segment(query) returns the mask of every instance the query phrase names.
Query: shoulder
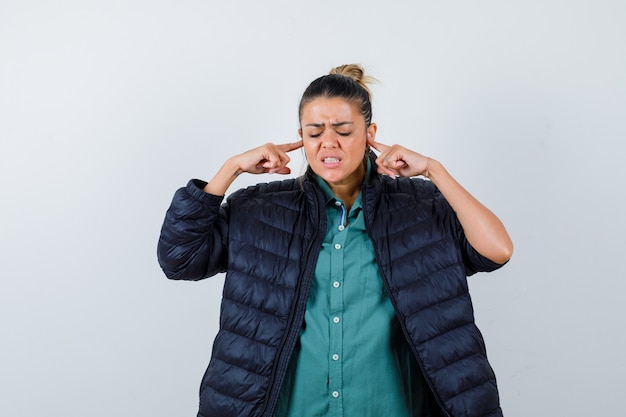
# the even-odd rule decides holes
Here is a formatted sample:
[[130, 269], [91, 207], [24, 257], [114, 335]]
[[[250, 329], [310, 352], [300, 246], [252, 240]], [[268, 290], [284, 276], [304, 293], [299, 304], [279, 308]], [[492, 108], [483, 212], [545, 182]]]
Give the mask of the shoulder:
[[282, 201], [294, 201], [302, 199], [305, 193], [305, 187], [306, 179], [296, 178], [293, 178], [284, 180], [260, 183], [235, 191], [227, 199], [229, 205], [239, 205], [244, 204], [246, 205], [264, 203], [262, 202], [275, 203]]
[[432, 181], [420, 177], [412, 178], [390, 178], [386, 176], [380, 176], [370, 185], [376, 192], [368, 192], [364, 199], [367, 210], [374, 214], [374, 219], [391, 218], [400, 225], [412, 224], [416, 222], [425, 222], [433, 225], [439, 224], [454, 231], [455, 215], [447, 201]]
[[235, 240], [246, 241], [246, 235], [252, 234], [255, 239], [281, 239], [285, 236], [282, 232], [287, 231], [289, 235], [296, 233], [304, 234], [305, 227], [304, 222], [311, 217], [306, 214], [316, 206], [309, 201], [313, 198], [306, 190], [311, 188], [310, 184], [302, 183], [299, 178], [265, 183], [260, 183], [237, 191], [229, 196], [224, 208], [228, 215], [229, 230], [231, 238]]
[[379, 174], [372, 183], [372, 187], [377, 190], [381, 196], [386, 196], [392, 199], [399, 199], [409, 201], [420, 202], [435, 201], [443, 198], [437, 187], [429, 180], [421, 177], [401, 178], [391, 178], [385, 175]]

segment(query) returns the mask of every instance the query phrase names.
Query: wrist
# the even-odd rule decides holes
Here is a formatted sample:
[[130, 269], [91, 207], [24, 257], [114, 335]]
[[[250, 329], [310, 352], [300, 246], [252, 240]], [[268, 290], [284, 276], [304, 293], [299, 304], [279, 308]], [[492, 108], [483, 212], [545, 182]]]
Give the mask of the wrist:
[[441, 176], [441, 173], [445, 171], [445, 169], [442, 164], [438, 161], [432, 158], [427, 158], [427, 163], [426, 168], [423, 174], [424, 176], [432, 181], [434, 181]]
[[230, 157], [224, 164], [220, 170], [224, 175], [232, 177], [233, 180], [238, 176], [244, 172], [244, 171], [240, 166], [235, 157]]
[[424, 171], [423, 171], [421, 175], [427, 178], [430, 178], [430, 167], [431, 159], [430, 157], [426, 157], [426, 167]]
[[216, 195], [224, 195], [229, 187], [239, 174], [240, 175], [243, 171], [238, 164], [233, 158], [229, 158], [210, 181], [206, 185], [203, 190], [208, 193]]

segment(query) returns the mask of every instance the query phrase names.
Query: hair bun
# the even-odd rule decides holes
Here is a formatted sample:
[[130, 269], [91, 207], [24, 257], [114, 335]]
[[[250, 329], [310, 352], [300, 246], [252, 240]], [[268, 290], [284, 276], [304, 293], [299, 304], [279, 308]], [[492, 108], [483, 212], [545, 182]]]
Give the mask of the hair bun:
[[372, 117], [371, 92], [367, 85], [377, 80], [365, 74], [363, 68], [357, 64], [351, 64], [349, 65], [344, 65], [331, 69], [329, 74], [320, 77], [311, 82], [304, 92], [300, 101], [299, 110], [299, 120], [302, 121], [303, 110], [305, 105], [318, 98], [341, 98], [349, 102], [354, 104], [363, 118], [368, 127], [371, 123]]
[[376, 79], [370, 76], [365, 74], [365, 70], [358, 64], [346, 64], [331, 69], [329, 74], [336, 74], [340, 75], [345, 76], [353, 80], [366, 90], [371, 98], [371, 91], [369, 86], [377, 81]]

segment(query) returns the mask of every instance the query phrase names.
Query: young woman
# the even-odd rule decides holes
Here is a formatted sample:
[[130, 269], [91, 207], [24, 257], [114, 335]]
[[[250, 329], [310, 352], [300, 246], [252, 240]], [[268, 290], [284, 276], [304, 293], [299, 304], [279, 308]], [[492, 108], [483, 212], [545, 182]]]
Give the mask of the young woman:
[[[367, 77], [358, 65], [345, 65], [310, 83], [300, 102], [300, 142], [281, 144], [269, 143], [228, 159], [209, 183], [194, 179], [177, 191], [165, 219], [158, 247], [159, 262], [170, 279], [198, 280], [226, 271], [219, 332], [214, 343], [212, 358], [201, 384], [199, 417], [286, 417], [339, 416], [350, 417], [501, 416], [495, 377], [486, 357], [482, 336], [475, 325], [466, 276], [481, 271], [493, 271], [508, 261], [513, 251], [512, 242], [500, 220], [455, 181], [440, 162], [398, 145], [390, 146], [377, 142]], [[223, 202], [224, 196], [237, 175], [267, 173], [290, 174], [288, 153], [303, 147], [309, 166], [304, 177], [261, 184], [234, 192]]]

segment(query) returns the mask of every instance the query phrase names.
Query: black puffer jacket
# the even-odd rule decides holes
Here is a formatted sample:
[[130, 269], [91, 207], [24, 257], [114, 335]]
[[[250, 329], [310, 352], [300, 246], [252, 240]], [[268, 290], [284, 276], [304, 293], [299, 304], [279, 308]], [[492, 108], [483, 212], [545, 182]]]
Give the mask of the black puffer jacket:
[[[198, 280], [226, 271], [219, 331], [214, 343], [213, 354], [201, 385], [199, 417], [271, 417], [275, 406], [303, 318], [312, 277], [326, 228], [324, 196], [314, 180], [306, 177], [259, 185], [235, 192], [221, 205], [223, 198], [203, 193], [204, 182], [195, 180], [177, 191], [165, 219], [158, 247], [159, 263], [170, 279]], [[445, 414], [456, 417], [493, 417], [502, 416], [494, 374], [487, 360], [482, 336], [475, 325], [466, 276], [479, 271], [491, 271], [500, 266], [478, 254], [469, 244], [453, 211], [432, 183], [421, 179], [391, 179], [377, 174], [373, 168], [370, 180], [362, 189], [364, 215], [381, 273], [401, 324], [428, 382]]]

